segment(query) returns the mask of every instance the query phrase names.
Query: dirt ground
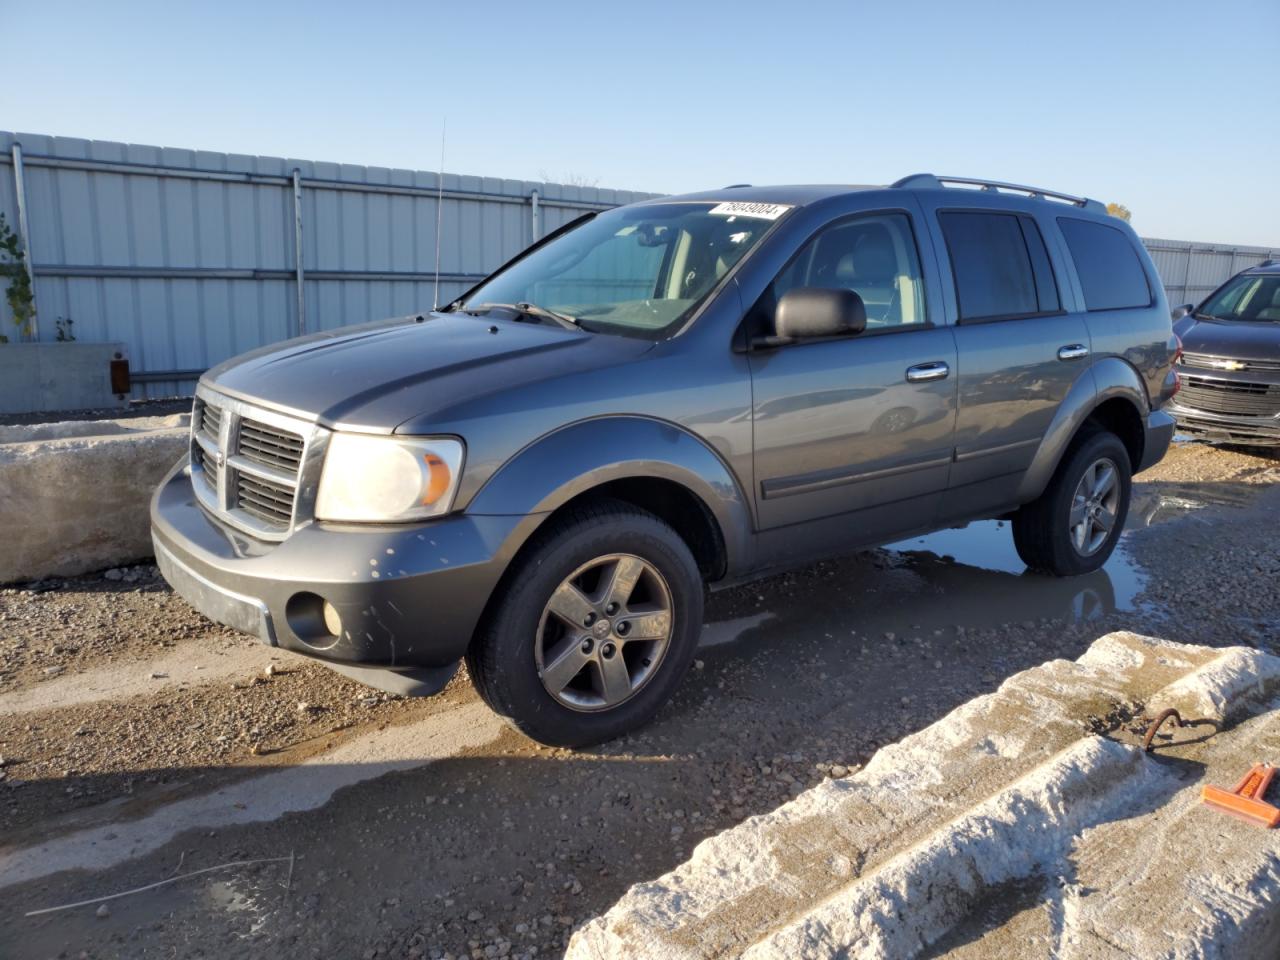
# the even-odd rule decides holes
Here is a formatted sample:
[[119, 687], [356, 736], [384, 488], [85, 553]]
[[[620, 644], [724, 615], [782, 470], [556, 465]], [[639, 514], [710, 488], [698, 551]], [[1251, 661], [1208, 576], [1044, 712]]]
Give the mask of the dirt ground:
[[[542, 748], [514, 734], [483, 710], [464, 675], [437, 698], [408, 702], [376, 693], [294, 656], [254, 644], [202, 619], [174, 597], [149, 565], [0, 592], [0, 957], [558, 957], [573, 927], [607, 908], [629, 885], [671, 869], [702, 838], [767, 810], [826, 776], [843, 776], [884, 744], [922, 727], [1016, 671], [1057, 656], [1076, 657], [1096, 637], [1118, 628], [1203, 644], [1280, 646], [1280, 458], [1180, 444], [1160, 466], [1138, 478], [1128, 532], [1106, 570], [1065, 582], [1023, 573], [1004, 523], [974, 524], [711, 595], [699, 659], [671, 705], [645, 731], [595, 750], [574, 752]], [[211, 872], [109, 902], [27, 918], [25, 912], [119, 892], [232, 861], [272, 861]]]

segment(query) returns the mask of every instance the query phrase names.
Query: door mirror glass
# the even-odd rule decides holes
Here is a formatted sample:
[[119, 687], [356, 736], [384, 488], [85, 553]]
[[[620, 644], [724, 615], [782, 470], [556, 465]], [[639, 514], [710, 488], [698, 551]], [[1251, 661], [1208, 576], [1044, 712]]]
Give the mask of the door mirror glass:
[[858, 334], [865, 330], [867, 323], [865, 303], [857, 292], [849, 289], [798, 287], [786, 292], [778, 303], [775, 314], [775, 331], [778, 338], [797, 339]]
[[1191, 313], [1194, 308], [1194, 304], [1184, 304], [1174, 308], [1171, 312], [1171, 319], [1175, 322], [1179, 320], [1183, 317]]

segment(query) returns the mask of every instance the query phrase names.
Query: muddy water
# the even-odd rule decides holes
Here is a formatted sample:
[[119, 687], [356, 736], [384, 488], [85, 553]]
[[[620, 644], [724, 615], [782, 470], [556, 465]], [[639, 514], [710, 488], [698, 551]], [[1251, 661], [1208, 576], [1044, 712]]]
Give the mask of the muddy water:
[[1083, 577], [1061, 579], [1028, 572], [1015, 550], [1008, 521], [982, 521], [894, 543], [878, 551], [818, 565], [816, 574], [779, 579], [790, 588], [750, 596], [751, 587], [712, 597], [700, 645], [703, 651], [746, 643], [766, 645], [803, 632], [876, 637], [909, 631], [917, 634], [942, 630], [977, 630], [1058, 620], [1070, 623], [1090, 622], [1114, 613], [1136, 611], [1149, 577], [1127, 542], [1135, 530], [1189, 516], [1212, 507], [1241, 507], [1249, 501], [1251, 491], [1198, 484], [1136, 485], [1124, 536], [1103, 569]]

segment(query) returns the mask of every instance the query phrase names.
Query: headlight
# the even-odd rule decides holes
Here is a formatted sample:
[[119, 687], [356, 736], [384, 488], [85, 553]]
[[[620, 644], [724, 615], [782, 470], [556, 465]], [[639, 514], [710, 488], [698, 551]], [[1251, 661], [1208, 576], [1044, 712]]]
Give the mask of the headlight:
[[335, 433], [329, 439], [315, 507], [316, 519], [323, 520], [357, 522], [390, 522], [429, 518], [447, 513], [451, 508], [463, 462], [463, 444], [458, 440], [446, 438], [426, 439]]

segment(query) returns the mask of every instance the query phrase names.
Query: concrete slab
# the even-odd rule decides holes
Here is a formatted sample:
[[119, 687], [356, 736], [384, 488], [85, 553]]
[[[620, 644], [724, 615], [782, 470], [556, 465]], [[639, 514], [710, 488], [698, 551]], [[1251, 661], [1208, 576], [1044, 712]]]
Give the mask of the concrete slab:
[[156, 485], [186, 450], [189, 416], [183, 415], [152, 420], [90, 421], [8, 427], [0, 437], [0, 525], [5, 549], [0, 550], [0, 583], [73, 575], [150, 556], [148, 504]]
[[[856, 776], [824, 783], [780, 808], [701, 843], [689, 861], [657, 880], [632, 887], [616, 906], [577, 932], [566, 955], [574, 960], [610, 958], [977, 957], [1063, 956], [1084, 958], [1273, 956], [1280, 945], [1280, 831], [1265, 831], [1231, 819], [1200, 804], [1202, 783], [1233, 784], [1254, 760], [1280, 760], [1280, 659], [1248, 648], [1218, 649], [1181, 645], [1119, 632], [1099, 639], [1077, 662], [1058, 660], [1014, 676], [995, 693], [975, 699], [918, 733], [882, 750]], [[1183, 728], [1148, 755], [1140, 748], [1141, 718], [1169, 706], [1219, 724]]]

